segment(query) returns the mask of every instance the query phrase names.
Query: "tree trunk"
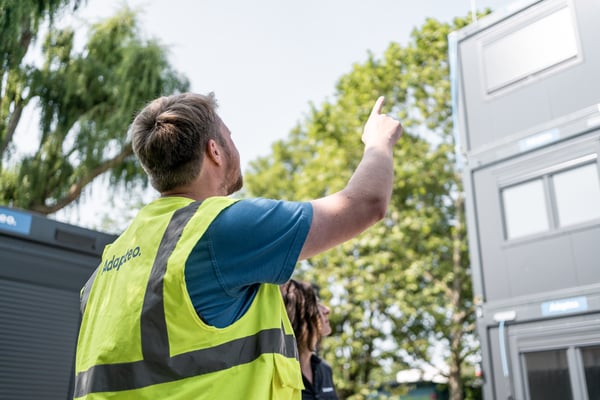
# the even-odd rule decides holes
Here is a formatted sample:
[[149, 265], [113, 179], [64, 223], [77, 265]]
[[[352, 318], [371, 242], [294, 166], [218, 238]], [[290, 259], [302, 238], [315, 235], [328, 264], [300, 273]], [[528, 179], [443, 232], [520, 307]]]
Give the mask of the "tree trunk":
[[10, 116], [6, 131], [4, 136], [0, 144], [0, 154], [3, 155], [7, 149], [13, 138], [17, 127], [22, 115], [22, 112], [24, 108], [22, 101], [18, 101], [14, 103], [14, 111]]
[[450, 367], [449, 382], [448, 380], [449, 390], [449, 400], [463, 400], [464, 395], [462, 383], [461, 372], [460, 357], [457, 355], [453, 355]]

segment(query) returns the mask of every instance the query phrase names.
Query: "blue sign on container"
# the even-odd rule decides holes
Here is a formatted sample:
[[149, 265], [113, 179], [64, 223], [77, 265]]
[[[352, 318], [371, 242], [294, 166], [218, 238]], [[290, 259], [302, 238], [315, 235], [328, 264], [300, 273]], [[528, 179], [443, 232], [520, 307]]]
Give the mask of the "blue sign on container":
[[587, 299], [584, 295], [579, 297], [569, 298], [545, 302], [541, 304], [542, 315], [546, 316], [559, 314], [572, 313], [584, 311], [588, 310]]
[[21, 234], [28, 235], [30, 234], [31, 224], [32, 220], [32, 216], [28, 214], [16, 211], [3, 208], [0, 208], [0, 230], [19, 233]]

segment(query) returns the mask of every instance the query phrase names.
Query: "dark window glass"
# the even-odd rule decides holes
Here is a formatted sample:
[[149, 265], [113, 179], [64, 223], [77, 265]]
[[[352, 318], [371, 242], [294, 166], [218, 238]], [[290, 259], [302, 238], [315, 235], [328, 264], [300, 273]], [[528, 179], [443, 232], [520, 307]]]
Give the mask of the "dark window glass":
[[584, 367], [588, 397], [590, 399], [600, 399], [600, 346], [594, 347], [582, 348], [581, 351]]
[[529, 395], [531, 400], [573, 400], [567, 360], [566, 350], [551, 350], [553, 351], [530, 352], [524, 354], [529, 388]]

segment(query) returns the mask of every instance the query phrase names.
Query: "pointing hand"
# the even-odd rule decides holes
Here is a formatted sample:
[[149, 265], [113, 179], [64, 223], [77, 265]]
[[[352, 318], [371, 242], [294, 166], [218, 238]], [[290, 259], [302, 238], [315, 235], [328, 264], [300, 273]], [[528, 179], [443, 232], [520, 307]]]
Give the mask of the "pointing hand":
[[399, 139], [403, 131], [401, 123], [397, 120], [385, 114], [381, 114], [385, 99], [382, 95], [376, 101], [369, 117], [365, 125], [362, 137], [362, 140], [365, 146], [376, 146], [385, 145], [392, 147]]

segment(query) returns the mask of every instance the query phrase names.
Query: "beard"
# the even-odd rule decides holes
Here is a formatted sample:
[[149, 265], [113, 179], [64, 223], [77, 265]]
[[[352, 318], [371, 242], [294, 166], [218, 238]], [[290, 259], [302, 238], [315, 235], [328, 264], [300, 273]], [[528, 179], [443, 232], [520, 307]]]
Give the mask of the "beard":
[[228, 195], [230, 195], [240, 190], [243, 186], [243, 177], [240, 171], [237, 174], [237, 178], [233, 179], [227, 187], [227, 191]]
[[238, 161], [236, 162], [234, 158], [230, 152], [226, 152], [227, 164], [227, 168], [228, 172], [226, 181], [224, 183], [224, 188], [228, 196], [240, 190], [243, 186], [243, 177], [241, 173], [241, 169]]

